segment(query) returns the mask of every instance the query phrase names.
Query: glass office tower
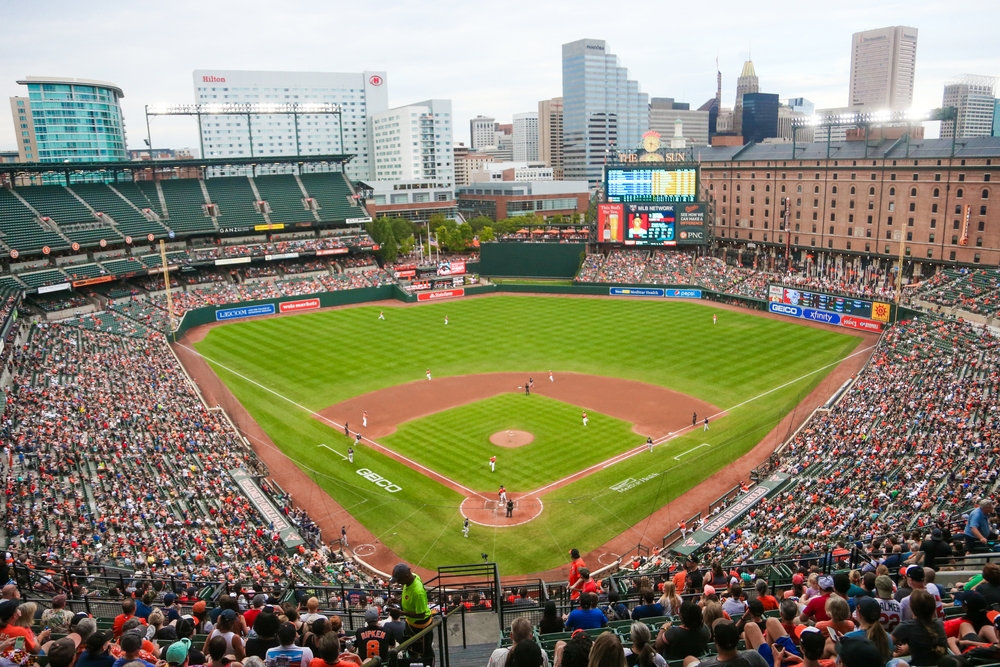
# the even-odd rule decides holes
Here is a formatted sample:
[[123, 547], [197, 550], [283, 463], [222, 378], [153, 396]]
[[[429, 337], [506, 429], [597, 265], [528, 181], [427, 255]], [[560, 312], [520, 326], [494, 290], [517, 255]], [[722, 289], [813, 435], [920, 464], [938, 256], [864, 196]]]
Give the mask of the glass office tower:
[[29, 77], [16, 83], [27, 87], [28, 97], [10, 97], [14, 125], [18, 142], [20, 160], [26, 162], [96, 162], [128, 160], [124, 121], [120, 101], [124, 92], [118, 87], [109, 83], [82, 79], [39, 77]]
[[602, 167], [612, 151], [635, 148], [641, 142], [642, 134], [647, 131], [649, 122], [648, 95], [640, 92], [638, 81], [628, 80], [628, 73], [615, 55], [608, 53], [607, 46], [603, 40], [583, 39], [563, 45], [563, 123], [564, 179], [569, 180], [586, 180], [594, 186], [601, 179]]

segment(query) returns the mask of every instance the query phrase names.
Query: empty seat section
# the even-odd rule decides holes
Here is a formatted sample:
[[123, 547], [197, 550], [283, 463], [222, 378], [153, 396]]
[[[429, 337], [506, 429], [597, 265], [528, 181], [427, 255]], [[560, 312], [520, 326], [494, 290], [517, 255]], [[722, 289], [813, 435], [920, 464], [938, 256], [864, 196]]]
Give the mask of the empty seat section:
[[368, 216], [363, 207], [353, 205], [352, 192], [343, 174], [337, 172], [327, 173], [302, 174], [300, 177], [309, 195], [315, 199], [320, 209], [318, 213], [322, 221], [342, 221], [349, 218]]
[[[160, 182], [167, 209], [166, 225], [176, 232], [186, 233], [215, 231], [211, 218], [205, 215], [204, 206], [205, 202], [199, 179], [179, 179]], [[144, 184], [143, 189], [150, 187]]]
[[291, 223], [309, 221], [315, 221], [311, 211], [305, 209], [303, 202], [304, 197], [294, 175], [272, 175], [256, 177], [254, 180], [263, 200], [267, 201], [271, 208], [270, 218], [273, 223]]
[[166, 230], [160, 225], [155, 222], [148, 221], [142, 214], [125, 201], [113, 190], [105, 184], [81, 184], [72, 186], [72, 190], [85, 200], [94, 210], [109, 215], [115, 222], [119, 231], [124, 235], [132, 236], [138, 240], [145, 237], [151, 233], [157, 236], [166, 236]]
[[67, 273], [72, 280], [79, 280], [93, 278], [109, 274], [103, 267], [95, 263], [66, 266], [63, 270]]
[[0, 230], [3, 234], [2, 239], [11, 249], [15, 249], [22, 253], [29, 252], [37, 252], [44, 246], [49, 246], [54, 249], [61, 249], [70, 246], [58, 233], [44, 229], [39, 223], [34, 213], [5, 188], [0, 187]]
[[218, 205], [218, 219], [220, 226], [259, 225], [268, 223], [263, 215], [255, 210], [256, 197], [246, 176], [221, 178], [206, 179], [205, 184], [211, 198], [211, 202]]
[[137, 272], [144, 272], [148, 269], [138, 258], [133, 257], [120, 258], [100, 261], [101, 265], [112, 275], [125, 275]]
[[118, 183], [114, 184], [114, 188], [133, 203], [141, 209], [149, 208], [162, 218], [164, 216], [158, 192], [157, 193], [156, 184], [152, 182], [135, 182], [133, 183]]
[[111, 227], [102, 223], [64, 186], [49, 185], [18, 188], [17, 192], [44, 217], [49, 217], [70, 240], [85, 245], [93, 245], [104, 239], [110, 242], [121, 242], [121, 236]]
[[20, 274], [19, 277], [29, 288], [35, 288], [47, 285], [56, 284], [69, 281], [65, 273], [57, 269], [49, 269], [42, 271], [24, 274]]

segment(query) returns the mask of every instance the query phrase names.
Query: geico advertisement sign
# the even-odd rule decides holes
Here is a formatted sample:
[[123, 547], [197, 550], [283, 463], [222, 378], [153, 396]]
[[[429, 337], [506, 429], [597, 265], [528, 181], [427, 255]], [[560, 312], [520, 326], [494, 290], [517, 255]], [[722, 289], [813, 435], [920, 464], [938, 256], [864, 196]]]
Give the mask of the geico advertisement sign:
[[796, 306], [780, 303], [773, 303], [769, 303], [769, 311], [771, 312], [788, 315], [794, 317], [802, 317], [802, 309]]
[[400, 486], [393, 484], [389, 481], [371, 470], [366, 468], [361, 468], [356, 471], [358, 475], [362, 476], [376, 485], [383, 488], [390, 493], [395, 493], [402, 490]]

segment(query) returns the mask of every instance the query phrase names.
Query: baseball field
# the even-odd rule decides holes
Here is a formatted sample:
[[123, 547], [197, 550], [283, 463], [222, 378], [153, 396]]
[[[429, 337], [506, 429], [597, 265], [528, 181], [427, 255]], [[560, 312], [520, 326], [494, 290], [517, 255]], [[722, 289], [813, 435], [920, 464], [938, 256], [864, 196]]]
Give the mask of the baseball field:
[[[421, 567], [479, 561], [483, 552], [500, 564], [505, 575], [540, 571], [563, 564], [569, 547], [590, 551], [623, 533], [633, 533], [634, 542], [658, 543], [662, 535], [644, 534], [642, 520], [750, 450], [842, 360], [858, 348], [859, 337], [694, 302], [514, 296], [494, 296], [408, 307], [365, 306], [231, 324], [211, 329], [195, 347], [278, 448], [351, 515], [335, 517], [338, 524], [361, 525], [401, 558]], [[516, 504], [510, 519], [496, 501], [501, 483]], [[461, 531], [465, 516], [473, 520], [467, 539]], [[353, 464], [345, 458], [353, 445]]]

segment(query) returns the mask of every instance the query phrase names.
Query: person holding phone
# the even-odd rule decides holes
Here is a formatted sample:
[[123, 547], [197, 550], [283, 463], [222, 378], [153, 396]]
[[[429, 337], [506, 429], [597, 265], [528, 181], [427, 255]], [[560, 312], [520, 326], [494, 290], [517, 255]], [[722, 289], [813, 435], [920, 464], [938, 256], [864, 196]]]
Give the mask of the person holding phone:
[[31, 629], [17, 626], [15, 623], [20, 614], [18, 600], [4, 600], [0, 605], [0, 640], [23, 638], [23, 650], [33, 654], [38, 654], [40, 644], [46, 641], [51, 633], [49, 629], [42, 630], [37, 639]]

